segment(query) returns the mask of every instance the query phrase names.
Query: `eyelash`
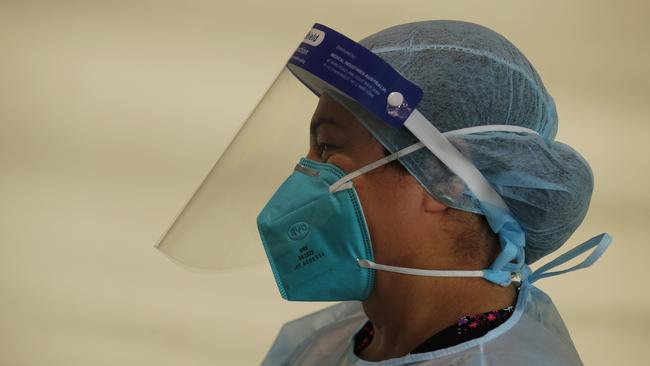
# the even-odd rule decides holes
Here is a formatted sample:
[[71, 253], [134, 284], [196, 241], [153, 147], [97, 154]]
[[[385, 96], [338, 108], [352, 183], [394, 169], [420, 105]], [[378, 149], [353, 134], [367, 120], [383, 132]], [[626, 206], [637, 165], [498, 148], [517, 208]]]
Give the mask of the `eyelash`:
[[326, 153], [326, 152], [336, 148], [337, 147], [333, 145], [328, 143], [318, 143], [317, 146], [318, 151], [322, 159], [324, 153]]
[[323, 151], [331, 149], [334, 147], [332, 144], [326, 143], [319, 143], [318, 146], [319, 151], [323, 152]]

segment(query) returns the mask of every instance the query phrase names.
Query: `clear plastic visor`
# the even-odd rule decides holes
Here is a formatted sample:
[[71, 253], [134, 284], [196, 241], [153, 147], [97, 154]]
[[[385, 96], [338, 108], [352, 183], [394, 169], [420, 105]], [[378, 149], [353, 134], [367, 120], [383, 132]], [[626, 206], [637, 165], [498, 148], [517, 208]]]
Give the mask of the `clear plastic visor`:
[[265, 259], [265, 253], [258, 234], [256, 220], [258, 214], [277, 188], [291, 173], [299, 158], [306, 155], [309, 150], [310, 121], [318, 103], [318, 97], [298, 80], [285, 66], [227, 148], [160, 240], [156, 247], [176, 262], [194, 269], [210, 270], [235, 268], [260, 262]]

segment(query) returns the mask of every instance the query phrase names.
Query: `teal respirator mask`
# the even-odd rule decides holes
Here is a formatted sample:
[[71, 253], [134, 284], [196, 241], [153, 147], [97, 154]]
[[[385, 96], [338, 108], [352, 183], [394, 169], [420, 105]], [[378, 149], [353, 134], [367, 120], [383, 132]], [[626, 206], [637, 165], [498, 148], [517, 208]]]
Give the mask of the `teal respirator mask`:
[[[450, 136], [498, 132], [537, 135], [536, 131], [513, 125], [483, 125], [442, 133], [417, 110], [423, 91], [369, 50], [324, 25], [314, 24], [272, 85], [232, 142], [158, 244], [158, 248], [176, 261], [190, 267], [204, 269], [225, 269], [258, 262], [266, 255], [282, 296], [290, 300], [316, 301], [359, 300], [367, 298], [372, 290], [375, 269], [419, 276], [452, 277], [480, 277], [499, 285], [508, 286], [514, 277], [527, 282], [558, 273], [547, 271], [590, 249], [594, 249], [587, 259], [580, 264], [563, 272], [588, 266], [602, 254], [612, 239], [605, 233], [597, 236], [534, 273], [527, 267], [525, 255], [526, 235], [508, 206], [479, 170], [449, 140]], [[354, 179], [362, 174], [421, 149], [427, 149], [459, 179], [463, 182], [476, 200], [491, 229], [499, 237], [501, 252], [490, 267], [473, 271], [445, 271], [432, 268], [402, 268], [374, 262], [370, 236], [354, 185]], [[419, 141], [347, 175], [334, 165], [302, 159], [295, 165], [295, 158], [305, 154], [310, 119], [323, 92], [331, 95], [359, 119], [370, 118], [398, 129], [406, 128]]]

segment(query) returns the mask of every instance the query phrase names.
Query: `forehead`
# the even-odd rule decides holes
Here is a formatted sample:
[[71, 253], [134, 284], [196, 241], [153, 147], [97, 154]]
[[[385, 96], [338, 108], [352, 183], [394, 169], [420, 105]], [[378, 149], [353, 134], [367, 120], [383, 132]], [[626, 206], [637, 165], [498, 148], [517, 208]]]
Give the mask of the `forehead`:
[[367, 130], [352, 113], [334, 99], [328, 93], [322, 93], [319, 99], [318, 105], [311, 119], [310, 130], [312, 134], [317, 133], [319, 128], [321, 127], [335, 128], [343, 131], [347, 134], [370, 134]]

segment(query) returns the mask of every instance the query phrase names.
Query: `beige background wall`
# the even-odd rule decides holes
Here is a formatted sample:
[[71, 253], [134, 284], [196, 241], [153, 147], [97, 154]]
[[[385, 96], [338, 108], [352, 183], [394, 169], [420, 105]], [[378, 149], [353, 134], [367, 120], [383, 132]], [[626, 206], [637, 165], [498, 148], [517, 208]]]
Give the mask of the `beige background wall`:
[[539, 283], [553, 296], [587, 365], [642, 364], [650, 341], [648, 249], [650, 193], [647, 188], [649, 161], [650, 32], [648, 4], [642, 1], [247, 1], [0, 1], [0, 365], [251, 365], [260, 361], [283, 322], [324, 306], [281, 301], [266, 264], [211, 276], [192, 273], [175, 266], [151, 247], [206, 173], [311, 24], [318, 20], [357, 39], [390, 25], [425, 19], [460, 19], [481, 23], [505, 35], [527, 55], [543, 78], [558, 107], [560, 121], [559, 139], [572, 145], [591, 162], [597, 181], [590, 213], [568, 246], [607, 230], [616, 238], [611, 250], [592, 269]]

